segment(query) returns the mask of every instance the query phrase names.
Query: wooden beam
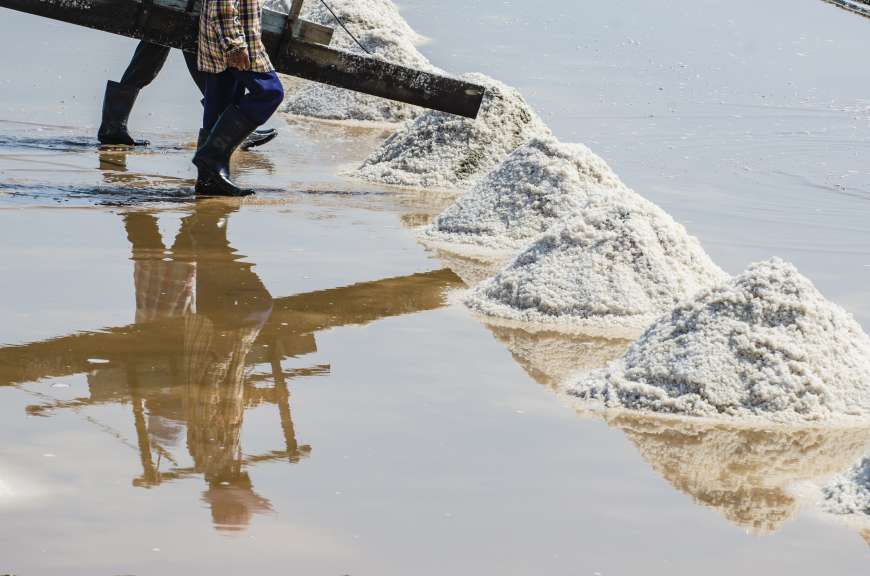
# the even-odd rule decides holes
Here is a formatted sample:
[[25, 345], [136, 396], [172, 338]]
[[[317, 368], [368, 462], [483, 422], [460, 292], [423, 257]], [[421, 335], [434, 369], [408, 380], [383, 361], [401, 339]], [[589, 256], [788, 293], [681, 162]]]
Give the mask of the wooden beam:
[[870, 18], [870, 8], [865, 6], [870, 6], [870, 2], [859, 0], [855, 1], [851, 0], [823, 0], [823, 1], [848, 11], [865, 17]]
[[293, 0], [287, 19], [287, 24], [290, 28], [292, 37], [298, 40], [304, 40], [301, 35], [301, 22], [300, 17], [304, 0]]
[[[330, 48], [314, 40], [323, 40], [327, 34], [322, 27], [308, 23], [301, 25], [299, 34], [286, 38], [287, 15], [264, 10], [263, 42], [277, 71], [286, 74], [380, 97], [475, 119], [485, 91], [483, 87], [459, 79], [446, 77], [393, 64], [380, 59]], [[138, 39], [191, 52], [196, 52], [198, 29], [198, 14], [185, 11], [178, 6], [187, 5], [186, 0], [154, 0], [150, 3], [133, 0], [0, 0], [2, 7]], [[146, 6], [148, 14], [143, 19], [143, 10]]]

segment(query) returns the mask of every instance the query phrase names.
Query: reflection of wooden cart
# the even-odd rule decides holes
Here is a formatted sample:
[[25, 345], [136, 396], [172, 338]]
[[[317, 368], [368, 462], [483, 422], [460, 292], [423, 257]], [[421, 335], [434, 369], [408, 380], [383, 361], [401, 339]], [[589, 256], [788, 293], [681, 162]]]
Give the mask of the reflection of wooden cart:
[[[20, 388], [40, 400], [27, 408], [29, 414], [46, 416], [57, 410], [77, 410], [96, 405], [118, 404], [131, 406], [135, 441], [85, 414], [86, 418], [136, 452], [142, 469], [132, 485], [147, 488], [191, 476], [203, 477], [208, 487], [202, 497], [209, 505], [217, 529], [238, 529], [247, 525], [254, 514], [272, 509], [269, 501], [256, 493], [248, 469], [266, 460], [297, 462], [309, 454], [312, 448], [298, 442], [292, 418], [288, 380], [329, 373], [330, 365], [317, 362], [286, 370], [284, 358], [302, 358], [317, 351], [315, 333], [326, 329], [371, 322], [383, 318], [438, 308], [445, 304], [445, 290], [461, 282], [447, 269], [274, 299], [253, 269], [232, 247], [227, 236], [227, 218], [234, 208], [220, 203], [200, 203], [183, 219], [173, 242], [167, 246], [160, 233], [156, 216], [142, 210], [123, 214], [125, 233], [131, 245], [136, 309], [135, 324], [0, 349], [0, 386], [23, 384], [55, 377], [86, 374], [89, 394], [63, 401], [31, 388]], [[243, 451], [242, 430], [247, 410], [275, 405], [284, 447], [252, 454]]]
[[[29, 391], [41, 401], [29, 407], [31, 414], [46, 415], [54, 410], [77, 409], [105, 403], [131, 404], [137, 441], [127, 444], [138, 451], [143, 473], [133, 480], [134, 485], [148, 487], [201, 474], [195, 467], [179, 466], [169, 451], [154, 443], [148, 425], [148, 413], [172, 414], [168, 401], [174, 393], [166, 384], [173, 369], [169, 359], [178, 354], [179, 343], [176, 335], [183, 331], [184, 318], [171, 318], [61, 337], [17, 346], [0, 347], [0, 386], [23, 384], [49, 378], [94, 372], [94, 365], [88, 360], [97, 357], [108, 361], [104, 370], [115, 368], [117, 372], [102, 382], [91, 381], [90, 397], [61, 401], [35, 391]], [[270, 317], [262, 327], [246, 360], [248, 366], [264, 366], [268, 369], [246, 376], [240, 400], [245, 408], [268, 404], [276, 405], [285, 447], [261, 454], [244, 454], [236, 464], [242, 469], [267, 461], [298, 461], [311, 451], [309, 446], [298, 443], [291, 413], [288, 380], [328, 373], [329, 365], [320, 363], [287, 371], [281, 364], [283, 358], [300, 358], [317, 351], [316, 332], [349, 325], [364, 325], [379, 319], [439, 308], [446, 303], [445, 291], [463, 284], [450, 270], [439, 270], [274, 299]], [[136, 365], [147, 367], [144, 371], [135, 370]]]
[[[304, 0], [293, 0], [289, 16], [265, 9], [263, 21], [263, 42], [277, 71], [286, 74], [368, 94], [472, 118], [476, 118], [484, 93], [484, 88], [461, 80], [403, 67], [374, 57], [359, 55], [328, 47], [334, 30], [299, 18]], [[19, 11], [147, 41], [192, 52], [196, 51], [199, 0], [0, 0], [0, 6]]]

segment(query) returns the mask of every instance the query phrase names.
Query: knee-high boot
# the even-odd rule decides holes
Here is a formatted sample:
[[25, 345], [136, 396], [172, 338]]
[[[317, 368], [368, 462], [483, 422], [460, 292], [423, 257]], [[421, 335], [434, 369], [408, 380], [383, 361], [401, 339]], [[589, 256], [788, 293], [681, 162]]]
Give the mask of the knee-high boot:
[[138, 88], [110, 81], [107, 84], [103, 103], [102, 122], [98, 132], [98, 139], [102, 144], [113, 145], [146, 146], [150, 143], [145, 140], [136, 140], [131, 137], [128, 131], [127, 122], [139, 92]]
[[198, 149], [193, 160], [199, 171], [196, 190], [197, 194], [227, 196], [243, 196], [254, 194], [253, 190], [241, 189], [230, 180], [230, 157], [238, 146], [256, 129], [257, 125], [245, 117], [238, 106], [234, 105], [226, 109], [213, 127], [204, 143]]

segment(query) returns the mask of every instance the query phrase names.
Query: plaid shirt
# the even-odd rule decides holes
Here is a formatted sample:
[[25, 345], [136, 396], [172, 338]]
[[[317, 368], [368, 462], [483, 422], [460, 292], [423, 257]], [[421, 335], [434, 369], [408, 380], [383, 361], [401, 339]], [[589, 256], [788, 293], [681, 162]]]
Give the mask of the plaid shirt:
[[238, 50], [247, 49], [251, 64], [251, 72], [269, 72], [274, 70], [261, 39], [262, 0], [204, 0], [200, 16], [198, 48], [198, 67], [200, 71], [210, 73], [221, 73], [227, 69], [226, 54]]

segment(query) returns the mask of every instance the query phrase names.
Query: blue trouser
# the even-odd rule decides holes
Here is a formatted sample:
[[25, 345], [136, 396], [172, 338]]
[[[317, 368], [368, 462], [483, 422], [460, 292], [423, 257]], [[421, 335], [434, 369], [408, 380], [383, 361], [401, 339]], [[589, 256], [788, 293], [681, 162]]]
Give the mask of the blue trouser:
[[277, 109], [283, 100], [284, 94], [283, 88], [275, 72], [260, 73], [229, 68], [218, 74], [206, 74], [203, 125], [204, 129], [211, 130], [223, 112], [231, 105], [237, 105], [245, 117], [259, 126], [265, 123]]

